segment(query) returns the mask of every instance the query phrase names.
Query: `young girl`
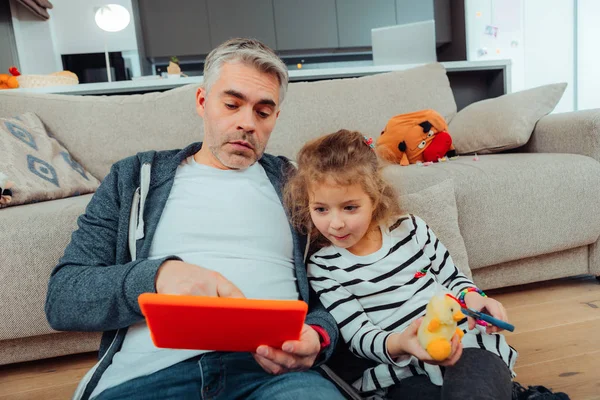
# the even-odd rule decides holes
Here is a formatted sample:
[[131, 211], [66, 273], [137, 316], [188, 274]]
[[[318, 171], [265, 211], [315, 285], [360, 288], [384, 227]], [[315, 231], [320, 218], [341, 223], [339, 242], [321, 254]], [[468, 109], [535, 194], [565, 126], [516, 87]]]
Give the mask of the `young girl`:
[[323, 304], [336, 320], [343, 337], [355, 355], [375, 361], [376, 367], [367, 369], [353, 385], [361, 392], [387, 393], [389, 399], [483, 398], [490, 399], [511, 399], [512, 371], [517, 354], [507, 343], [497, 327], [479, 328], [471, 318], [459, 322], [459, 327], [465, 334], [461, 343], [455, 335], [452, 341], [452, 354], [443, 362], [435, 362], [418, 342], [417, 331], [429, 299], [442, 289], [451, 293], [471, 308], [483, 310], [497, 318], [507, 320], [506, 312], [500, 303], [488, 297], [456, 268], [447, 250], [423, 220], [413, 215], [401, 215], [394, 190], [382, 179], [378, 160], [370, 142], [357, 132], [342, 130], [307, 143], [298, 154], [298, 169], [285, 187], [285, 202], [295, 226], [309, 235], [317, 251], [308, 262], [309, 281]]

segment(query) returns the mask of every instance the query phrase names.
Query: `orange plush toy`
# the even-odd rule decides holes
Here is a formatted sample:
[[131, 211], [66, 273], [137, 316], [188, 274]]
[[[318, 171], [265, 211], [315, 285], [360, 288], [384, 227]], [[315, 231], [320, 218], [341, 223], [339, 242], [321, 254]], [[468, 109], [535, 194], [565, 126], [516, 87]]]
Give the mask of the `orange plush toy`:
[[429, 109], [411, 113], [398, 115], [390, 119], [381, 135], [377, 140], [376, 149], [381, 158], [393, 163], [397, 163], [404, 166], [421, 162], [435, 162], [445, 157], [454, 157], [456, 153], [444, 118], [434, 110]]
[[20, 87], [18, 81], [17, 76], [21, 75], [17, 68], [13, 66], [9, 68], [10, 75], [8, 74], [0, 74], [0, 89], [11, 89]]

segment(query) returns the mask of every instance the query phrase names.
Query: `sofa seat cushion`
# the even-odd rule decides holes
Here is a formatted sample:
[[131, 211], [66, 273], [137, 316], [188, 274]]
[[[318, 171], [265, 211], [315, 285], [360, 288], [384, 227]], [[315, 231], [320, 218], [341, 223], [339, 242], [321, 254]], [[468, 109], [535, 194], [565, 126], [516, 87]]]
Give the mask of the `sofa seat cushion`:
[[44, 310], [48, 282], [51, 271], [58, 262], [71, 238], [71, 233], [75, 230], [78, 216], [82, 214], [93, 194], [91, 194], [39, 203], [6, 208], [0, 211], [0, 225], [6, 229], [0, 242], [0, 312], [0, 340], [19, 338], [40, 335], [54, 332], [47, 323]]
[[589, 157], [569, 154], [544, 154], [516, 153], [479, 156], [479, 161], [465, 157], [425, 167], [414, 165], [402, 167], [396, 165], [385, 167], [385, 177], [408, 194], [450, 178], [454, 180], [460, 228], [467, 250], [471, 270], [492, 265], [559, 251], [594, 243], [600, 235], [600, 163]]

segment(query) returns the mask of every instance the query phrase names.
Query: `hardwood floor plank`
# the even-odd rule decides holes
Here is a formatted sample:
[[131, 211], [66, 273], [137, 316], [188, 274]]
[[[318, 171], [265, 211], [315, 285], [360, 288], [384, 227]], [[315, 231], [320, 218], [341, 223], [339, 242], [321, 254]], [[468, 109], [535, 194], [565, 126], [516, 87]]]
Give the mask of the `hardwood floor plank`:
[[594, 290], [572, 297], [541, 304], [525, 305], [508, 310], [509, 318], [510, 322], [515, 326], [515, 333], [531, 332], [538, 331], [571, 323], [583, 322], [600, 318], [600, 287], [599, 290]]
[[11, 368], [5, 368], [11, 366], [4, 366], [0, 372], [0, 397], [38, 390], [44, 391], [56, 385], [68, 384], [70, 385], [77, 384], [89, 369], [96, 362], [96, 358], [94, 354], [80, 355], [63, 357], [35, 362], [16, 364]]
[[0, 384], [15, 378], [28, 377], [35, 376], [39, 374], [48, 373], [71, 368], [88, 368], [96, 363], [97, 359], [97, 353], [93, 352], [42, 360], [21, 363], [9, 365], [0, 366]]
[[62, 400], [71, 399], [77, 386], [78, 382], [68, 383], [40, 389], [36, 389], [7, 395], [0, 395], [0, 400], [33, 400], [31, 399], [40, 400]]
[[556, 360], [529, 365], [515, 368], [517, 375], [516, 380], [524, 386], [533, 385], [542, 385], [552, 389], [555, 392], [561, 391], [567, 393], [572, 400], [585, 400], [600, 399], [600, 351], [596, 351], [580, 356], [576, 356], [566, 357]]
[[519, 356], [517, 360], [517, 367], [523, 367], [532, 364], [559, 360], [565, 357], [579, 355], [583, 355], [590, 352], [600, 351], [600, 340], [591, 332], [600, 332], [600, 318], [589, 321], [574, 323], [546, 329], [533, 333], [529, 332], [515, 333], [506, 335], [508, 343], [512, 346], [519, 352]]
[[595, 292], [600, 293], [600, 285], [594, 277], [584, 277], [580, 278], [573, 278], [561, 280], [543, 282], [515, 287], [496, 289], [486, 292], [490, 296], [501, 302], [507, 310], [526, 305], [531, 306], [537, 304], [541, 304], [566, 299], [590, 292]]

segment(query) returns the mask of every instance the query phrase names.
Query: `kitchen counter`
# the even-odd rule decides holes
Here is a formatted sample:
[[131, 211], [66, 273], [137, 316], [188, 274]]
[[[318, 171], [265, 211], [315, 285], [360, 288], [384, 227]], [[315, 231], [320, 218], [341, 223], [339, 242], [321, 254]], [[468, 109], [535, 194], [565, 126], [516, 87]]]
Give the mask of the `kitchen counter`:
[[[162, 91], [189, 84], [200, 84], [204, 77], [196, 77], [166, 78], [140, 78], [135, 80], [84, 84], [64, 86], [12, 89], [21, 92], [46, 93], [81, 95], [106, 95], [139, 93], [157, 91]], [[328, 68], [315, 68], [300, 70], [293, 70], [289, 71], [290, 81], [309, 81], [355, 77], [393, 71], [404, 70], [416, 67], [422, 64], [407, 64], [403, 65], [367, 66]], [[489, 61], [470, 61], [440, 62], [446, 69], [450, 79], [452, 74], [470, 72], [492, 72], [496, 78], [501, 77], [501, 94], [510, 93], [511, 76], [510, 72], [511, 60], [491, 60]]]

